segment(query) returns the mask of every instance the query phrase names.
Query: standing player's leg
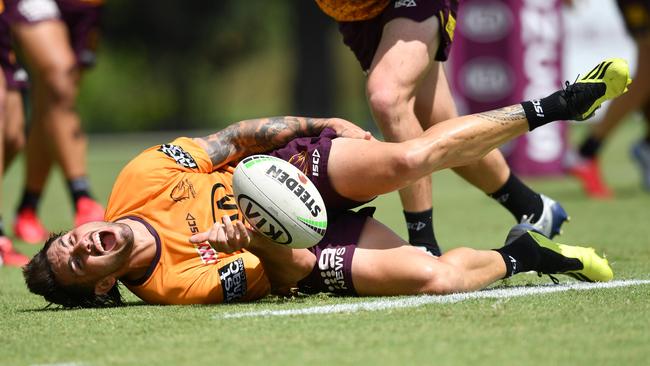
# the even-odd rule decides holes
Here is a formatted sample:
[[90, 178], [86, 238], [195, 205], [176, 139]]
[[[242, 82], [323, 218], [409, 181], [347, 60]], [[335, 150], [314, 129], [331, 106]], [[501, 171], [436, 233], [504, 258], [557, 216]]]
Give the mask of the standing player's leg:
[[[6, 107], [7, 103], [7, 85], [2, 67], [0, 67], [0, 209], [2, 206], [2, 186], [4, 175], [4, 133], [6, 122], [8, 124]], [[15, 251], [11, 240], [6, 236], [4, 222], [0, 215], [0, 265], [17, 266], [19, 267], [25, 265], [29, 260], [27, 257]]]
[[32, 123], [30, 127], [25, 148], [25, 181], [22, 195], [17, 207], [14, 225], [14, 234], [23, 241], [36, 244], [41, 242], [49, 235], [48, 231], [39, 219], [37, 214], [42, 192], [43, 192], [53, 163], [52, 152], [54, 148], [42, 124], [36, 123]]
[[[416, 88], [430, 72], [434, 80], [437, 76], [438, 70], [433, 61], [439, 45], [439, 28], [437, 16], [433, 16], [421, 22], [417, 22], [406, 18], [397, 18], [390, 21], [384, 26], [382, 36], [370, 67], [366, 86], [369, 104], [375, 120], [385, 139], [392, 142], [406, 141], [418, 136], [424, 131], [414, 112]], [[440, 254], [433, 230], [432, 213], [432, 196], [431, 177], [424, 176], [399, 192], [408, 228], [410, 243], [427, 247], [435, 254]]]
[[[69, 35], [65, 25], [59, 18], [33, 24], [25, 23], [15, 24], [13, 28], [15, 36], [22, 47], [31, 73], [34, 97], [32, 123], [34, 134], [30, 134], [28, 151], [38, 150], [49, 141], [53, 157], [63, 170], [77, 213], [75, 217], [75, 225], [79, 225], [82, 221], [99, 220], [103, 215], [103, 210], [90, 197], [90, 190], [86, 174], [86, 138], [81, 128], [79, 117], [75, 109], [80, 73], [74, 53], [69, 43]], [[28, 164], [33, 164], [26, 171], [35, 173], [27, 176], [28, 189], [41, 189], [50, 163], [37, 157], [28, 159]], [[31, 192], [26, 189], [23, 203], [37, 202], [41, 191]], [[90, 211], [92, 218], [79, 220], [84, 211]], [[85, 202], [91, 202], [90, 210], [85, 207]], [[30, 207], [24, 206], [19, 209], [19, 217], [21, 211]]]
[[4, 131], [4, 164], [6, 170], [15, 159], [15, 158], [25, 147], [26, 141], [24, 129], [25, 126], [23, 104], [21, 91], [16, 89], [7, 89], [6, 104], [5, 108], [6, 114], [6, 121]]
[[[560, 205], [551, 199], [534, 191], [515, 176], [511, 171], [500, 151], [495, 149], [479, 160], [465, 166], [453, 168], [455, 172], [471, 184], [478, 188], [498, 202], [511, 212], [517, 222], [525, 220], [530, 223], [547, 236], [552, 237], [559, 233], [561, 225], [567, 219], [567, 215]], [[458, 116], [447, 80], [441, 64], [437, 63], [439, 68], [438, 77], [434, 78], [431, 72], [418, 88], [415, 107], [416, 115], [426, 129], [438, 122], [454, 118]]]
[[[646, 88], [646, 96], [641, 107], [646, 124], [645, 127], [645, 134], [632, 148], [632, 155], [641, 170], [642, 184], [645, 190], [650, 192], [650, 65], [650, 34], [649, 34], [637, 42], [638, 46], [637, 74], [635, 84], [639, 77], [647, 84], [638, 87]], [[630, 92], [633, 91], [631, 86]]]
[[[637, 68], [634, 82], [630, 87], [630, 92], [612, 102], [602, 120], [591, 129], [588, 135], [580, 145], [576, 159], [570, 162], [569, 172], [579, 179], [587, 195], [593, 198], [610, 198], [613, 194], [603, 179], [598, 162], [598, 157], [606, 140], [630, 112], [641, 109], [650, 102], [650, 1], [644, 0], [640, 1], [617, 1], [628, 31], [635, 39], [635, 45], [637, 49]], [[643, 171], [650, 175], [650, 171], [646, 170], [642, 163], [641, 167]], [[650, 156], [650, 145], [648, 145], [648, 153]], [[650, 170], [650, 159], [647, 166]]]

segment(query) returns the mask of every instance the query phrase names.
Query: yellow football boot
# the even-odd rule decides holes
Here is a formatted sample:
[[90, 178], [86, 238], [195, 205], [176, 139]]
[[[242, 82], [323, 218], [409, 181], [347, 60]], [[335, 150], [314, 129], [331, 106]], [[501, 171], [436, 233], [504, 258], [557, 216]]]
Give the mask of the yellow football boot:
[[579, 121], [585, 120], [591, 117], [596, 109], [600, 108], [601, 104], [607, 100], [612, 99], [621, 95], [627, 91], [627, 87], [632, 81], [630, 77], [629, 68], [626, 60], [618, 58], [612, 58], [601, 62], [582, 78], [570, 85], [568, 81], [564, 90], [564, 98], [567, 102], [567, 106], [572, 115], [572, 119]]

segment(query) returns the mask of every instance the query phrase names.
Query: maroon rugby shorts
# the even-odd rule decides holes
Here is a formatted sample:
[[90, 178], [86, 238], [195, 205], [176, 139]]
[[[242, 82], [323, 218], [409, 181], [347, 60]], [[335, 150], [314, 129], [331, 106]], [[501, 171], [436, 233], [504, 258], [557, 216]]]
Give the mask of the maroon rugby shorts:
[[383, 28], [387, 23], [396, 18], [405, 18], [421, 22], [433, 16], [438, 18], [439, 25], [440, 43], [435, 57], [435, 61], [447, 61], [450, 52], [456, 21], [456, 15], [458, 7], [458, 0], [421, 0], [415, 1], [393, 0], [379, 16], [368, 20], [345, 22], [339, 22], [339, 30], [343, 37], [343, 41], [354, 53], [364, 71], [368, 71], [371, 65], [381, 39]]
[[101, 12], [103, 7], [102, 3], [76, 0], [5, 0], [5, 11], [2, 16], [9, 25], [20, 23], [35, 24], [43, 21], [61, 19], [67, 26], [70, 38], [70, 44], [75, 54], [78, 64], [84, 68], [93, 66], [96, 58]]
[[323, 239], [315, 246], [309, 249], [316, 257], [316, 264], [310, 274], [298, 283], [298, 288], [300, 292], [311, 294], [323, 292], [349, 296], [357, 296], [352, 277], [352, 260], [362, 231], [367, 219], [373, 215], [375, 209], [371, 207], [364, 207], [357, 212], [347, 211], [339, 214], [332, 220], [328, 220], [328, 229]]
[[328, 217], [332, 217], [338, 212], [361, 206], [367, 202], [360, 202], [348, 199], [338, 194], [332, 186], [328, 174], [328, 170], [329, 154], [333, 139], [337, 137], [336, 133], [333, 129], [325, 128], [317, 137], [303, 137], [294, 139], [284, 146], [269, 153], [268, 154], [279, 158], [289, 162], [296, 167], [312, 181], [319, 191], [324, 201], [327, 208]]

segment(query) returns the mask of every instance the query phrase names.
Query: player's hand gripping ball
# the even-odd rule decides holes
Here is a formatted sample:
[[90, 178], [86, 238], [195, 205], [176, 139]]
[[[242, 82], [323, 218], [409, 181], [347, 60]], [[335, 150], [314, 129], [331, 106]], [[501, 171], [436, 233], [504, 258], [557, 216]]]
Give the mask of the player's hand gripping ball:
[[236, 201], [246, 220], [260, 233], [275, 242], [293, 248], [308, 248], [314, 246], [322, 239], [327, 227], [327, 215], [323, 199], [314, 184], [299, 170], [289, 163], [281, 159], [265, 155], [253, 155], [242, 160], [236, 167], [233, 178], [233, 188]]

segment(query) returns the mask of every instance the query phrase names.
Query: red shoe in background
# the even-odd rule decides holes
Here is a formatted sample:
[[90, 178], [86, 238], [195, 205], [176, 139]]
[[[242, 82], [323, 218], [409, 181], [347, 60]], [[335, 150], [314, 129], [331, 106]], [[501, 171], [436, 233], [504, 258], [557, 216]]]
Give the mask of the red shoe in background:
[[38, 218], [35, 211], [31, 208], [23, 208], [18, 213], [15, 220], [13, 228], [14, 230], [14, 234], [18, 239], [32, 244], [41, 243], [48, 238], [49, 234]]
[[103, 221], [104, 217], [104, 207], [92, 199], [88, 197], [82, 197], [78, 199], [76, 206], [76, 212], [74, 222], [75, 227], [77, 227], [88, 222], [95, 221]]
[[3, 265], [18, 267], [22, 267], [29, 262], [29, 258], [22, 254], [17, 252], [13, 247], [11, 240], [5, 236], [0, 236], [0, 266]]
[[603, 179], [600, 170], [598, 160], [594, 158], [595, 159], [581, 159], [568, 168], [568, 172], [580, 180], [581, 183], [585, 192], [589, 197], [599, 199], [608, 199], [613, 198], [613, 192], [607, 185]]

